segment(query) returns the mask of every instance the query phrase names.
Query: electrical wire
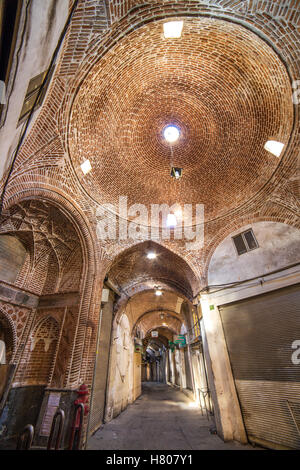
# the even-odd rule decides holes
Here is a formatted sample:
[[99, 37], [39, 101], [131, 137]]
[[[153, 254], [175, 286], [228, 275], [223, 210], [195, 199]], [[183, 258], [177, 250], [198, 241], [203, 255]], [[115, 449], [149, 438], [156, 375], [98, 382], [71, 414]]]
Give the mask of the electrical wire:
[[[248, 279], [241, 281], [233, 282], [233, 283], [214, 285], [208, 286], [200, 290], [198, 294], [193, 298], [195, 298], [202, 292], [214, 294], [223, 290], [233, 288], [239, 285], [241, 285], [247, 282], [266, 277], [269, 275], [275, 274], [283, 271], [300, 265], [300, 261], [296, 263], [292, 264], [285, 267], [274, 270], [265, 274]], [[200, 328], [200, 323], [201, 319], [198, 319], [191, 328], [188, 329], [186, 333], [182, 334], [186, 336], [191, 332], [192, 332], [198, 324]], [[214, 287], [220, 287], [222, 288], [209, 292], [209, 289]]]
[[[209, 285], [203, 288], [199, 291], [197, 295], [195, 295], [193, 299], [197, 298], [199, 294], [204, 293], [212, 293], [212, 294], [223, 290], [233, 288], [235, 287], [254, 280], [266, 277], [270, 275], [278, 273], [283, 271], [300, 265], [300, 261], [292, 264], [260, 275], [247, 279], [241, 281], [237, 281], [230, 283], [219, 284], [213, 285]], [[210, 292], [211, 288], [221, 288], [216, 290]]]

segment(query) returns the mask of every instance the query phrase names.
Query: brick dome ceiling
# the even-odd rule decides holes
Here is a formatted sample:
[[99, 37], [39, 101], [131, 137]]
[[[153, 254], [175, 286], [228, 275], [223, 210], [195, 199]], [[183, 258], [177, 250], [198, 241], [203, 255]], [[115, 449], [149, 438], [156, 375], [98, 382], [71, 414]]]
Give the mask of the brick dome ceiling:
[[[293, 124], [293, 112], [290, 81], [284, 66], [272, 48], [252, 32], [238, 25], [226, 21], [204, 18], [200, 19], [184, 18], [183, 36], [179, 39], [165, 39], [163, 35], [163, 21], [152, 22], [125, 36], [93, 66], [80, 87], [74, 100], [69, 120], [68, 144], [70, 156], [77, 176], [87, 193], [99, 203], [112, 203], [118, 205], [119, 196], [128, 196], [128, 204], [141, 203], [145, 204], [204, 203], [206, 220], [222, 215], [253, 197], [269, 180], [281, 161], [263, 148], [267, 140], [277, 140], [287, 145]], [[175, 124], [181, 131], [180, 139], [173, 147], [173, 155], [163, 137], [163, 130], [167, 124]], [[170, 177], [170, 164], [183, 168], [183, 177], [178, 181]], [[87, 158], [91, 161], [92, 170], [86, 176], [82, 172], [80, 166]]]

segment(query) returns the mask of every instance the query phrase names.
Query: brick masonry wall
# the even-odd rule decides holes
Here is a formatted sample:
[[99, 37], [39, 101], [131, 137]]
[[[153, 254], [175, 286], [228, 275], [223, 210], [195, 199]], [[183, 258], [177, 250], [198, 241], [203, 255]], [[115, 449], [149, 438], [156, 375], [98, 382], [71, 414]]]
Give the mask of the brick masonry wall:
[[[79, 178], [79, 157], [81, 146], [87, 152], [97, 150], [96, 123], [105, 104], [106, 87], [114, 80], [114, 92], [120, 91], [125, 100], [127, 88], [131, 113], [128, 128], [111, 154], [111, 147], [106, 147], [104, 166], [107, 171], [113, 166], [122, 144], [132, 143], [155, 152], [160, 146], [158, 136], [153, 134], [149, 141], [143, 139], [142, 128], [134, 118], [148, 118], [148, 125], [158, 108], [149, 100], [149, 113], [139, 114], [139, 101], [130, 94], [132, 83], [145, 83], [141, 93], [146, 92], [152, 78], [142, 66], [132, 76], [133, 70], [121, 70], [126, 83], [117, 81], [118, 62], [126, 64], [141, 31], [146, 35], [139, 44], [144, 57], [156, 54], [157, 24], [165, 18], [185, 17], [192, 30], [199, 24], [222, 22], [224, 35], [222, 44], [218, 43], [220, 56], [231, 31], [239, 32], [243, 38], [252, 38], [258, 52], [269, 60], [276, 54], [280, 76], [277, 83], [286, 87], [277, 94], [287, 104], [292, 80], [300, 79], [299, 26], [299, 3], [295, 1], [250, 1], [240, 2], [233, 0], [124, 2], [91, 0], [80, 2], [65, 40], [45, 102], [20, 151], [6, 191], [0, 232], [18, 237], [29, 253], [16, 282], [17, 286], [38, 295], [54, 293], [80, 292], [79, 306], [65, 316], [65, 326], [74, 326], [61, 340], [61, 325], [58, 329], [57, 350], [48, 350], [40, 379], [35, 375], [38, 361], [26, 373], [27, 344], [16, 383], [53, 380], [53, 385], [75, 388], [84, 379], [91, 386], [102, 284], [106, 272], [115, 264], [121, 287], [128, 287], [130, 294], [149, 288], [149, 281], [138, 277], [141, 270], [134, 272], [141, 284], [135, 286], [125, 259], [135, 241], [99, 243], [96, 233], [96, 208], [113, 194], [117, 196], [116, 188], [127, 190], [127, 184], [140, 176], [141, 168], [135, 167], [132, 154], [128, 153], [127, 171], [120, 171], [116, 179], [105, 180], [105, 172], [98, 171], [98, 177], [88, 185]], [[209, 260], [218, 244], [232, 231], [243, 225], [261, 220], [284, 222], [299, 228], [299, 127], [297, 106], [286, 106], [286, 115], [272, 94], [275, 78], [264, 71], [259, 80], [260, 95], [268, 112], [272, 112], [272, 102], [277, 113], [275, 131], [281, 122], [284, 128], [283, 135], [289, 142], [282, 160], [266, 159], [267, 170], [252, 160], [250, 144], [245, 168], [237, 168], [233, 165], [228, 169], [236, 178], [253, 179], [253, 185], [234, 193], [229, 181], [226, 187], [221, 185], [225, 170], [222, 161], [216, 164], [217, 180], [212, 173], [207, 193], [208, 199], [224, 198], [224, 207], [216, 212], [213, 204], [205, 228], [205, 246], [197, 252], [188, 252], [181, 240], [163, 241], [165, 263], [164, 270], [156, 269], [150, 282], [163, 279], [170, 288], [183, 283], [183, 277], [189, 278], [184, 292], [192, 298], [200, 287], [206, 285]], [[230, 111], [224, 106], [216, 117], [210, 109], [211, 127], [202, 136], [203, 145], [209, 145], [214, 123], [231, 121]], [[90, 92], [98, 95], [91, 73], [107, 71], [107, 76], [103, 78], [102, 97], [94, 108]], [[181, 83], [176, 84], [178, 90], [182, 85], [182, 110], [187, 99], [192, 100], [186, 91], [190, 82], [197, 89], [197, 83], [188, 70], [184, 70]], [[118, 115], [118, 100], [108, 94], [107, 116], [127, 119], [126, 111]], [[238, 33], [232, 44], [236, 49], [237, 63], [241, 68], [244, 48], [238, 45]], [[24, 346], [30, 335], [31, 324], [24, 322], [20, 341]], [[193, 114], [186, 113], [186, 132], [197, 130]], [[113, 142], [105, 116], [101, 116], [105, 125], [102, 136]], [[81, 104], [90, 112], [88, 123], [80, 114]], [[66, 362], [51, 362], [58, 350], [57, 358], [66, 353]], [[177, 71], [176, 46], [173, 51], [172, 67]], [[195, 159], [189, 162], [190, 174], [197, 163]], [[245, 62], [244, 74], [255, 65]], [[139, 182], [142, 189], [147, 182], [148, 174]], [[155, 182], [159, 198], [164, 190]], [[264, 110], [260, 109], [260, 124], [264, 121]], [[193, 45], [191, 37], [187, 51], [189, 56]], [[266, 129], [271, 133], [273, 126], [271, 119]], [[229, 73], [225, 84], [234, 83]], [[235, 116], [236, 130], [239, 120], [244, 116]], [[250, 82], [244, 91], [253, 92]], [[36, 313], [32, 310], [28, 316], [33, 320]], [[146, 32], [153, 40], [148, 45]], [[252, 125], [256, 123], [254, 106]], [[213, 51], [213, 40], [207, 38]], [[267, 86], [263, 87], [264, 73]], [[112, 99], [115, 106], [108, 107]], [[35, 346], [42, 348], [42, 341]], [[197, 187], [192, 195], [197, 196]]]
[[[134, 27], [141, 26], [150, 20], [155, 20], [168, 16], [184, 14], [195, 17], [209, 15], [243, 23], [266, 37], [281, 54], [292, 76], [297, 79], [299, 67], [299, 60], [296, 52], [298, 48], [295, 32], [299, 19], [297, 15], [297, 5], [290, 1], [288, 10], [277, 2], [211, 2], [170, 2], [166, 1], [140, 5], [140, 2], [119, 2], [111, 5], [118, 9], [113, 19], [114, 23], [108, 32], [108, 22], [100, 18], [105, 17], [105, 4], [100, 2], [89, 2], [88, 8], [82, 1], [64, 47], [64, 50], [47, 99], [37, 124], [24, 144], [16, 165], [16, 171], [11, 180], [14, 185], [13, 190], [8, 190], [8, 195], [14, 194], [19, 188], [39, 186], [50, 188], [59, 187], [70, 201], [75, 200], [82, 207], [90, 221], [92, 227], [96, 225], [93, 216], [95, 204], [81, 188], [66, 154], [65, 141], [67, 134], [66, 119], [72, 98], [84, 76], [91, 67], [101, 56]], [[205, 238], [208, 242], [216, 236], [221, 240], [222, 228], [227, 225], [228, 219], [240, 219], [245, 212], [249, 218], [254, 217], [258, 207], [263, 208], [277, 183], [288, 177], [287, 170], [292, 178], [295, 170], [296, 153], [294, 150], [298, 133], [294, 132], [290, 144], [290, 151], [286, 159], [287, 167], [272, 177], [272, 184], [256, 195], [252, 205], [250, 201], [240, 209], [236, 210], [216, 221], [212, 221], [206, 228]], [[173, 243], [173, 249], [186, 259], [201, 278], [205, 277], [203, 265], [206, 251], [195, 254], [186, 253], [179, 243]], [[112, 242], [106, 248], [109, 257], [113, 257], [121, 248]], [[95, 25], [95, 30], [91, 29], [89, 23], [85, 24], [86, 17]], [[67, 72], [68, 64], [72, 66], [72, 74]], [[274, 215], [278, 209], [275, 205], [273, 211]], [[72, 60], [68, 52], [68, 47], [72, 54]], [[63, 107], [57, 104], [64, 103]], [[50, 159], [47, 163], [47, 154]]]

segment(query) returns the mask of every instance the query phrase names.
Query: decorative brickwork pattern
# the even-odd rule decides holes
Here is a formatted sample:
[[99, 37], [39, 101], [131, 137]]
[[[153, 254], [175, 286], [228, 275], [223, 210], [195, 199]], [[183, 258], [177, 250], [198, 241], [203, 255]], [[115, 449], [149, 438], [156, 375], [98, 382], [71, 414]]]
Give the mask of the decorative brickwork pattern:
[[[272, 176], [281, 160], [264, 150], [264, 145], [271, 136], [287, 145], [293, 125], [293, 112], [291, 84], [284, 66], [273, 50], [254, 34], [239, 26], [221, 20], [201, 19], [185, 19], [182, 38], [178, 41], [163, 39], [162, 21], [153, 22], [134, 31], [112, 48], [89, 72], [74, 101], [69, 126], [69, 152], [80, 183], [97, 203], [111, 203], [118, 207], [119, 195], [128, 196], [128, 206], [138, 203], [146, 205], [150, 213], [150, 204], [204, 204], [206, 221], [226, 213], [252, 198]], [[181, 129], [180, 141], [171, 150], [163, 137], [163, 130], [170, 122]], [[183, 176], [179, 182], [169, 177], [171, 166], [183, 168]], [[84, 176], [80, 166], [86, 158], [91, 162], [92, 171]]]
[[[154, 316], [143, 317], [139, 326], [145, 333], [154, 326], [161, 308], [172, 313], [173, 331], [179, 331], [185, 317], [176, 310], [178, 296], [191, 300], [207, 282], [207, 271], [210, 259], [217, 246], [228, 234], [244, 225], [263, 220], [283, 222], [299, 228], [299, 124], [298, 107], [291, 102], [292, 81], [300, 79], [299, 24], [299, 1], [211, 0], [151, 0], [147, 2], [128, 0], [81, 0], [66, 36], [46, 99], [20, 150], [5, 195], [3, 216], [0, 222], [0, 232], [16, 236], [27, 249], [28, 255], [15, 284], [39, 295], [55, 293], [80, 292], [79, 306], [57, 311], [38, 333], [43, 336], [30, 352], [30, 338], [39, 322], [51, 314], [46, 311], [30, 311], [22, 316], [15, 306], [5, 307], [15, 327], [16, 358], [21, 358], [14, 384], [41, 384], [75, 389], [83, 380], [91, 387], [103, 280], [107, 271], [123, 294], [115, 307], [117, 320], [125, 309], [132, 326], [151, 309]], [[152, 203], [204, 203], [206, 219], [203, 250], [188, 252], [182, 240], [162, 241], [155, 246], [160, 263], [150, 265], [145, 259], [146, 246], [129, 239], [120, 243], [116, 240], [102, 242], [97, 239], [97, 209], [102, 203], [115, 202], [123, 195], [129, 196], [129, 204], [143, 202], [149, 208]], [[181, 41], [163, 40], [162, 25], [166, 19], [184, 19], [184, 29]], [[171, 120], [181, 128], [181, 140], [172, 153], [162, 139], [162, 130]], [[267, 139], [282, 140], [286, 148], [279, 159], [263, 149]], [[183, 178], [179, 181], [170, 180], [169, 170], [172, 163], [183, 167]], [[92, 164], [92, 172], [84, 177], [79, 166], [88, 157]], [[165, 290], [162, 300], [153, 299], [153, 287], [158, 284]], [[45, 352], [45, 338], [49, 345]]]
[[[124, 45], [130, 42], [131, 33], [134, 28], [142, 28], [144, 24], [149, 23], [149, 30], [157, 28], [163, 18], [171, 18], [183, 16], [187, 21], [207, 21], [207, 16], [213, 17], [220, 22], [226, 20], [229, 30], [238, 29], [238, 24], [243, 23], [242, 34], [251, 35], [247, 28], [262, 36], [277, 51], [288, 68], [292, 79], [298, 79], [299, 59], [297, 36], [294, 31], [300, 21], [296, 2], [291, 1], [283, 5], [279, 2], [269, 1], [260, 2], [212, 1], [199, 2], [195, 1], [160, 1], [143, 3], [137, 2], [112, 2], [109, 9], [114, 8], [112, 15], [113, 24], [108, 31], [109, 18], [101, 23], [101, 14], [105, 15], [105, 2], [90, 1], [88, 5], [81, 1], [64, 45], [64, 49], [45, 103], [37, 121], [23, 146], [16, 163], [16, 170], [13, 175], [7, 193], [7, 201], [15, 195], [17, 191], [36, 191], [35, 187], [59, 188], [67, 200], [77, 202], [90, 220], [91, 227], [95, 226], [95, 204], [82, 189], [68, 157], [66, 141], [68, 134], [68, 118], [75, 94], [89, 71], [102, 57], [110, 58], [105, 53], [113, 47], [121, 47], [124, 37]], [[188, 261], [205, 285], [206, 252], [210, 251], [207, 247], [213, 241], [221, 241], [223, 228], [228, 226], [228, 221], [239, 220], [246, 218], [253, 220], [257, 217], [264, 217], [258, 213], [271, 212], [274, 219], [282, 210], [276, 205], [270, 206], [265, 212], [266, 197], [270, 197], [274, 188], [288, 172], [293, 177], [297, 155], [296, 148], [298, 136], [296, 123], [282, 162], [270, 180], [252, 199], [239, 209], [234, 209], [228, 216], [212, 221], [206, 228], [205, 238], [207, 246], [202, 253], [187, 253], [179, 241], [172, 242], [173, 250]], [[111, 243], [104, 246], [111, 260], [120, 250], [118, 243]], [[256, 43], [264, 45], [256, 50], [259, 56], [272, 54], [262, 40], [255, 36]], [[276, 85], [280, 84], [276, 75], [272, 74], [267, 77], [271, 86], [267, 93]], [[280, 85], [275, 94], [286, 93]], [[274, 161], [273, 157], [265, 154], [264, 158]], [[261, 93], [265, 93], [268, 88], [261, 87]], [[252, 83], [245, 81], [246, 90]], [[280, 63], [279, 68], [284, 76], [283, 67]], [[72, 73], [68, 74], [68, 67], [72, 67]], [[127, 247], [135, 243], [129, 240]], [[291, 221], [291, 216], [287, 215], [286, 220]], [[287, 116], [283, 117], [287, 124]], [[214, 193], [218, 190], [214, 185]]]
[[48, 316], [37, 323], [30, 336], [24, 352], [24, 357], [26, 357], [26, 366], [24, 363], [22, 368], [19, 367], [19, 369], [16, 375], [16, 381], [21, 380], [21, 385], [45, 385], [49, 384], [52, 370], [54, 366], [55, 351], [58, 339], [59, 331], [59, 326], [54, 318]]
[[31, 344], [30, 349], [31, 352], [34, 351], [37, 344], [40, 340], [44, 345], [44, 352], [48, 352], [50, 346], [52, 342], [57, 341], [58, 337], [58, 327], [57, 323], [53, 321], [53, 318], [49, 317], [44, 320], [40, 324], [35, 330], [33, 334], [30, 337]]
[[[136, 285], [140, 291], [143, 286], [152, 288], [155, 284], [160, 285], [161, 283], [165, 284], [190, 298], [197, 289], [197, 278], [189, 266], [184, 260], [174, 253], [158, 244], [151, 242], [144, 242], [122, 252], [114, 261], [108, 273], [109, 276], [123, 292], [127, 293]], [[146, 257], [149, 252], [154, 252], [156, 256], [155, 260], [150, 260]]]
[[32, 310], [5, 302], [0, 300], [0, 310], [2, 318], [5, 317], [10, 327], [12, 340], [11, 351], [11, 358], [10, 358], [12, 362], [17, 362], [18, 356], [17, 352], [21, 346], [21, 342], [25, 332], [26, 326], [32, 314]]
[[[51, 205], [41, 201], [27, 201], [11, 208], [0, 222], [0, 229], [1, 233], [13, 234], [19, 238], [27, 249], [31, 256], [31, 267], [24, 280], [21, 275], [18, 280], [24, 283], [18, 286], [40, 294], [46, 294], [64, 291], [75, 291], [79, 289], [79, 285], [82, 266], [80, 243], [76, 233], [71, 225], [63, 214]], [[63, 288], [59, 285], [62, 278], [63, 280]], [[68, 273], [71, 269], [72, 276]]]

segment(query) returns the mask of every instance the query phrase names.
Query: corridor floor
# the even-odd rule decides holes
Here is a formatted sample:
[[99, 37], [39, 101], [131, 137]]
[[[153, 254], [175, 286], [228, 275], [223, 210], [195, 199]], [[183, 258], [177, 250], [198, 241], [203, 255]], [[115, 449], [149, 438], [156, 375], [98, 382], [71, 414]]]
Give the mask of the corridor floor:
[[158, 383], [144, 383], [142, 396], [117, 417], [100, 428], [89, 440], [87, 448], [91, 450], [212, 450], [248, 450], [254, 448], [233, 442], [225, 443], [216, 435], [212, 435], [208, 429], [213, 426], [213, 422], [201, 414], [200, 407], [192, 406], [188, 397], [178, 390], [166, 385]]

